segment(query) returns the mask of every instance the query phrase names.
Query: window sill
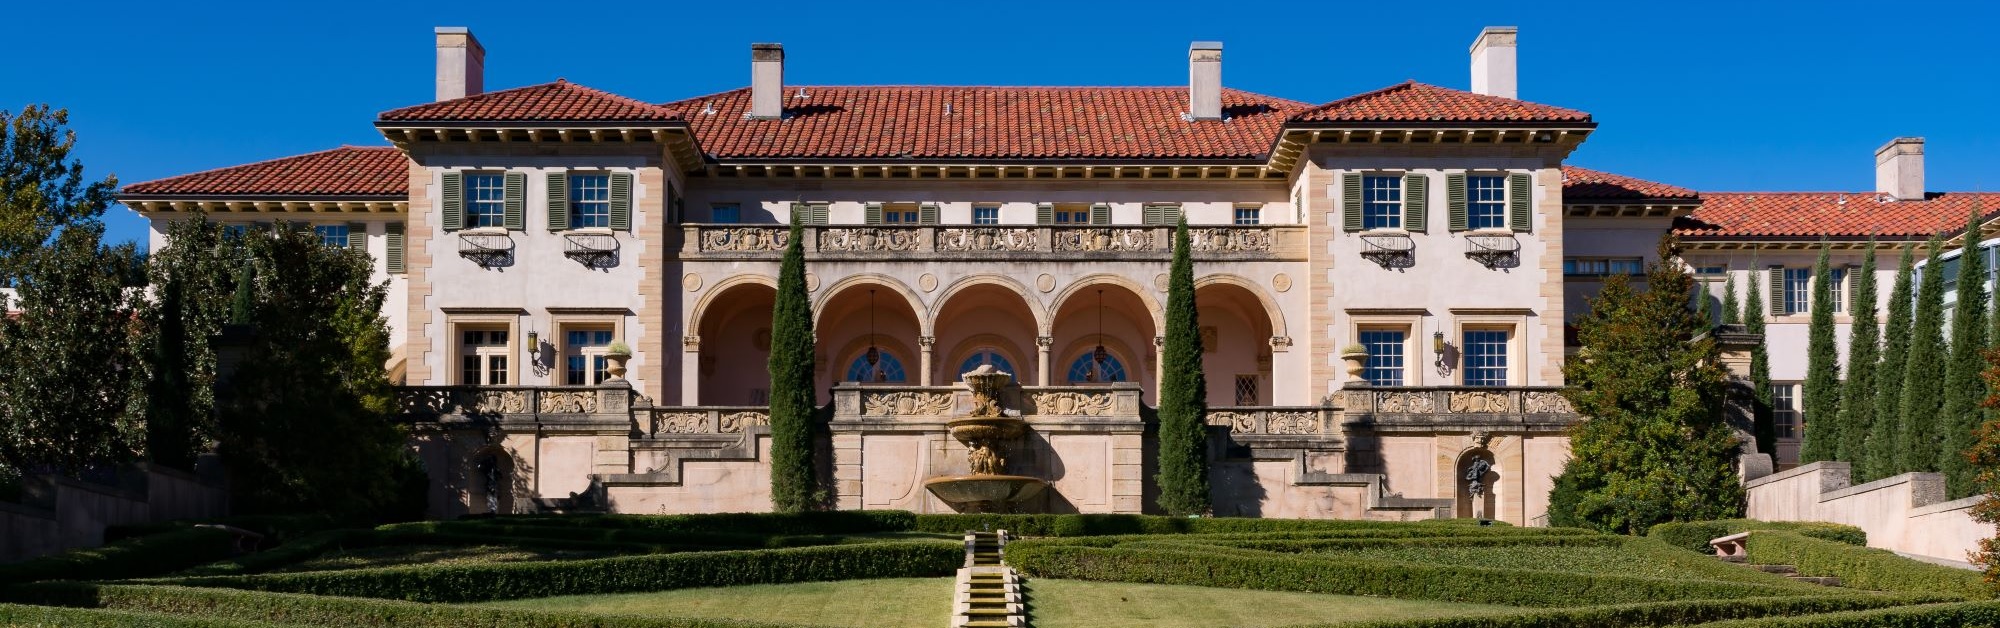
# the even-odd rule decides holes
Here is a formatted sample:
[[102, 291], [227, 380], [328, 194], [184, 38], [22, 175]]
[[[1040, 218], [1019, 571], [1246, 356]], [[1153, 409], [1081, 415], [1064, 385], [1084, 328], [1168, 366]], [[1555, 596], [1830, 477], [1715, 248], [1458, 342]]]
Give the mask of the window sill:
[[456, 232], [461, 235], [481, 236], [484, 235], [508, 235], [511, 231], [504, 227], [476, 227], [472, 228], [462, 229]]

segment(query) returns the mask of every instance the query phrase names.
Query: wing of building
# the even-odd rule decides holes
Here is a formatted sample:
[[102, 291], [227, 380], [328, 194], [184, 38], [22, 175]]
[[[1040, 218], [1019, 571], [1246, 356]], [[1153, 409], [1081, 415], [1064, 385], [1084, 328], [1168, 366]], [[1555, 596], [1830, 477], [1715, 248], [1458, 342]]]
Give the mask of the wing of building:
[[[1487, 28], [1472, 46], [1470, 91], [1412, 81], [1318, 105], [1222, 87], [1220, 43], [1193, 44], [1186, 87], [968, 87], [799, 85], [786, 81], [783, 47], [753, 44], [748, 87], [654, 104], [563, 81], [486, 92], [483, 47], [466, 29], [437, 29], [437, 101], [383, 112], [373, 122], [390, 146], [340, 148], [129, 185], [120, 198], [152, 220], [157, 248], [168, 223], [197, 214], [228, 223], [309, 222], [333, 246], [365, 247], [389, 287], [396, 374], [433, 482], [435, 514], [576, 509], [655, 513], [768, 509], [767, 361], [779, 258], [791, 223], [802, 223], [817, 341], [818, 401], [828, 406], [833, 497], [842, 508], [963, 509], [923, 488], [927, 479], [967, 472], [966, 450], [945, 428], [971, 401], [960, 375], [990, 365], [1015, 381], [1003, 404], [1036, 434], [1010, 456], [1012, 473], [1044, 479], [1049, 489], [1016, 507], [1055, 512], [1150, 511], [1149, 410], [1156, 393], [1172, 228], [1185, 218], [1191, 233], [1211, 423], [1229, 436], [1214, 452], [1216, 514], [1395, 519], [1482, 515], [1528, 525], [1542, 520], [1551, 480], [1569, 451], [1562, 430], [1577, 419], [1559, 395], [1568, 325], [1605, 275], [1640, 273], [1661, 233], [1676, 231], [1715, 292], [1725, 274], [1769, 273], [1774, 374], [1787, 420], [1804, 365], [1803, 268], [1826, 240], [1847, 265], [1867, 246], [1900, 247], [1962, 224], [1974, 195], [1923, 192], [1921, 139], [1885, 145], [1877, 190], [1846, 193], [1705, 193], [1564, 163], [1598, 126], [1589, 113], [1517, 98], [1514, 29]], [[1481, 462], [1492, 470], [1476, 483], [1462, 477]]]

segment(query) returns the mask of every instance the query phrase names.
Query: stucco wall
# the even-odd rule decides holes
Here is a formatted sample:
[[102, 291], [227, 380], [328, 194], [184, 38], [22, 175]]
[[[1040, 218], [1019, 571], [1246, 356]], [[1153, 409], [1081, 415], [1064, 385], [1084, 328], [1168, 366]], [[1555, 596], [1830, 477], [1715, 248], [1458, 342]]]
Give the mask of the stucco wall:
[[1968, 561], [1968, 553], [1976, 550], [1979, 540], [1993, 536], [1994, 526], [1973, 521], [1970, 511], [1982, 498], [1944, 501], [1944, 476], [1933, 473], [1909, 473], [1850, 487], [1850, 464], [1841, 462], [1818, 462], [1746, 482], [1749, 518], [1772, 521], [1821, 521], [1858, 526], [1868, 534], [1868, 546], [1956, 561]]
[[95, 547], [104, 544], [104, 531], [107, 526], [198, 519], [211, 519], [228, 514], [228, 495], [222, 486], [187, 473], [153, 465], [141, 465], [133, 472], [141, 474], [130, 486], [114, 487], [56, 477], [28, 478], [25, 503], [0, 502], [0, 563], [31, 558], [75, 548]]

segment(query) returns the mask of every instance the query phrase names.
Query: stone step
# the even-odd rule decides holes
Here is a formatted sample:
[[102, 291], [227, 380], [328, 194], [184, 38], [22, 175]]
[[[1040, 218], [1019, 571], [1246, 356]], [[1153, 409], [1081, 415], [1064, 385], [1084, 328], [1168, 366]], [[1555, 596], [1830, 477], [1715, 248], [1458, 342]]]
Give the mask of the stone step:
[[1838, 587], [1843, 586], [1840, 578], [1836, 577], [1821, 577], [1793, 575], [1787, 577], [1791, 580], [1806, 583], [1832, 587]]
[[1768, 564], [1759, 564], [1755, 565], [1750, 565], [1750, 568], [1769, 573], [1783, 575], [1797, 574], [1797, 570], [1795, 566], [1790, 565]]
[[1747, 564], [1747, 557], [1738, 555], [1740, 556], [1717, 556], [1718, 559], [1724, 562], [1740, 564]]

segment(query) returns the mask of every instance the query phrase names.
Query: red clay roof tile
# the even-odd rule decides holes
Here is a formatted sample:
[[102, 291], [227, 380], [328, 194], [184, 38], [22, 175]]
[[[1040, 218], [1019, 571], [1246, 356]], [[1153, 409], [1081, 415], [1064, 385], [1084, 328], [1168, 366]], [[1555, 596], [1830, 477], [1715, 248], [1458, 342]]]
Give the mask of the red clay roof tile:
[[1498, 122], [1591, 123], [1591, 115], [1581, 111], [1419, 83], [1412, 80], [1373, 91], [1352, 96], [1314, 107], [1293, 116], [1293, 121], [1311, 123], [1493, 123]]
[[673, 121], [681, 119], [678, 111], [560, 80], [555, 82], [474, 95], [463, 98], [396, 109], [381, 113], [378, 120], [385, 122], [444, 122], [477, 121], [491, 122], [544, 121], [584, 122], [589, 121]]
[[2000, 193], [1931, 193], [1923, 200], [1897, 201], [1873, 192], [1702, 192], [1702, 205], [1689, 217], [1677, 221], [1675, 232], [1683, 237], [1746, 238], [1882, 237], [1887, 238], [1918, 238], [1962, 228], [1975, 202], [1989, 219], [2000, 210]]
[[132, 196], [297, 196], [408, 197], [408, 160], [401, 149], [392, 146], [376, 147], [343, 146], [339, 148], [131, 184], [124, 187], [122, 194]]
[[1694, 201], [1699, 195], [1690, 189], [1565, 164], [1562, 168], [1563, 178], [1563, 198], [1565, 202], [1581, 200], [1613, 200], [1668, 199]]

